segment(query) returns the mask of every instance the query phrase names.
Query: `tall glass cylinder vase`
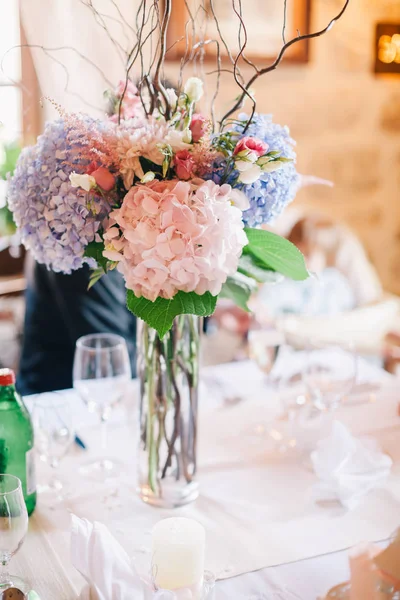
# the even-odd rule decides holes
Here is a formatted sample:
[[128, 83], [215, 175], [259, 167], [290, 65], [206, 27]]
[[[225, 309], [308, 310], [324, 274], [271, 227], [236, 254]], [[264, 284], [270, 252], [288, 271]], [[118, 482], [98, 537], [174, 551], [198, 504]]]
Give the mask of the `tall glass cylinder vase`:
[[156, 331], [143, 322], [139, 322], [137, 334], [138, 368], [138, 376], [140, 380], [140, 435], [138, 484], [140, 497], [147, 503], [157, 506], [168, 508], [180, 506], [191, 502], [198, 497], [199, 490], [196, 475], [197, 458], [196, 454], [199, 359], [200, 337], [202, 320], [192, 315], [181, 315], [175, 319], [171, 329], [161, 341]]

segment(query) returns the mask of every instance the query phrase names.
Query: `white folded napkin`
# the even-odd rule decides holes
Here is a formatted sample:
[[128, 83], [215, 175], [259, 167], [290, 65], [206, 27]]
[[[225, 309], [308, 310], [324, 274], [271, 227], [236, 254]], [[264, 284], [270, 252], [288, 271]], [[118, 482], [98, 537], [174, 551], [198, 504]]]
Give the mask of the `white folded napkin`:
[[318, 443], [317, 448], [311, 455], [311, 459], [314, 470], [320, 481], [314, 488], [316, 500], [338, 500], [348, 509], [354, 508], [369, 491], [383, 483], [388, 476], [392, 466], [392, 461], [390, 457], [384, 454], [374, 445], [353, 437], [346, 427], [340, 422], [334, 421], [330, 435]]
[[154, 591], [151, 585], [140, 577], [128, 555], [111, 534], [105, 525], [97, 522], [93, 524], [72, 514], [72, 527], [71, 556], [73, 565], [83, 576], [88, 584], [81, 593], [80, 600], [192, 600], [192, 593], [188, 590], [181, 590], [174, 592], [163, 590]]

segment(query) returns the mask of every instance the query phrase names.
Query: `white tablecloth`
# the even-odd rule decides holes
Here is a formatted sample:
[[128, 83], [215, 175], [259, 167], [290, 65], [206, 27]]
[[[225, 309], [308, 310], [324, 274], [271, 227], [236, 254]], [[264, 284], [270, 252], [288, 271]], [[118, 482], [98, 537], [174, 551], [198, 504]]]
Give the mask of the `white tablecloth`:
[[[301, 560], [345, 548], [365, 539], [378, 540], [388, 537], [400, 522], [400, 434], [396, 388], [389, 379], [373, 401], [341, 409], [340, 418], [357, 433], [373, 434], [394, 459], [395, 465], [389, 483], [382, 489], [373, 491], [357, 510], [346, 513], [339, 505], [318, 506], [312, 501], [310, 491], [316, 479], [294, 457], [277, 455], [267, 438], [253, 435], [254, 426], [273, 412], [274, 395], [262, 385], [262, 378], [257, 370], [244, 364], [209, 369], [204, 375], [210, 386], [202, 390], [200, 417], [200, 442], [199, 453], [201, 496], [195, 504], [179, 510], [180, 514], [196, 518], [206, 526], [208, 537], [207, 566], [225, 581], [218, 581], [216, 600], [234, 599], [259, 600], [271, 598], [271, 592], [280, 590], [284, 600], [292, 600], [291, 592], [305, 600], [313, 600], [347, 577], [346, 559], [343, 553]], [[134, 454], [136, 442], [136, 402], [134, 392], [126, 415], [122, 409], [117, 410], [110, 426], [110, 451], [126, 462], [126, 475], [117, 482], [99, 485], [83, 480], [77, 471], [78, 465], [99, 449], [99, 428], [90, 428], [86, 411], [74, 393], [70, 392], [80, 433], [87, 443], [90, 453], [75, 449], [60, 468], [70, 496], [64, 510], [48, 510], [41, 502], [31, 521], [31, 530], [25, 545], [14, 560], [14, 566], [31, 579], [42, 600], [73, 600], [82, 586], [82, 579], [71, 565], [69, 555], [70, 511], [80, 516], [105, 522], [135, 560], [140, 571], [149, 562], [150, 530], [155, 521], [171, 514], [144, 505], [136, 498], [134, 488]], [[232, 390], [247, 397], [238, 403], [223, 402], [218, 398], [218, 388]], [[378, 378], [384, 374], [368, 369], [368, 376]], [[39, 475], [43, 479], [47, 474], [40, 468]]]

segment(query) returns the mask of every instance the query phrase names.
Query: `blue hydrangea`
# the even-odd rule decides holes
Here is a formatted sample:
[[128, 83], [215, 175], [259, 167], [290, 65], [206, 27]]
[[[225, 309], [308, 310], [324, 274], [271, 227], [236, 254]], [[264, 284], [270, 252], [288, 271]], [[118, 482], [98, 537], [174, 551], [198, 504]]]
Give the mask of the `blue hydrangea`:
[[66, 133], [63, 122], [59, 119], [46, 125], [44, 133], [39, 137], [35, 146], [27, 147], [21, 152], [14, 175], [9, 181], [8, 192], [8, 201], [21, 235], [22, 242], [38, 262], [57, 272], [69, 273], [79, 268], [86, 262], [95, 267], [94, 261], [83, 256], [85, 248], [89, 242], [93, 241], [105, 215], [105, 207], [92, 204], [90, 210], [87, 204], [87, 197], [78, 189], [70, 186], [69, 175], [75, 169], [67, 162], [67, 148]]
[[[270, 150], [280, 151], [282, 156], [293, 159], [293, 163], [287, 163], [282, 169], [269, 173], [263, 173], [258, 181], [250, 185], [246, 185], [243, 189], [250, 202], [250, 208], [242, 214], [246, 226], [255, 227], [272, 221], [279, 216], [288, 204], [294, 199], [299, 187], [300, 177], [295, 168], [296, 154], [293, 147], [295, 143], [291, 138], [288, 127], [273, 123], [271, 115], [256, 114], [244, 135], [259, 138], [268, 144]], [[249, 116], [241, 114], [238, 119], [246, 122]], [[233, 128], [240, 133], [244, 129], [238, 125]]]

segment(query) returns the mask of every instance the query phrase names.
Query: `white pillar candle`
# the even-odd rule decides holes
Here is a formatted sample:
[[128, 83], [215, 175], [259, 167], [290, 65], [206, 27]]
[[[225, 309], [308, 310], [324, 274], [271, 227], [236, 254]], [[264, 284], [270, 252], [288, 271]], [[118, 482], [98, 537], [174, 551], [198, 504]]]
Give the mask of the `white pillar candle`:
[[195, 520], [177, 517], [161, 520], [155, 525], [152, 531], [152, 573], [157, 587], [169, 590], [174, 590], [182, 588], [189, 588], [194, 591], [195, 597], [200, 594], [203, 583], [205, 544], [205, 528]]

